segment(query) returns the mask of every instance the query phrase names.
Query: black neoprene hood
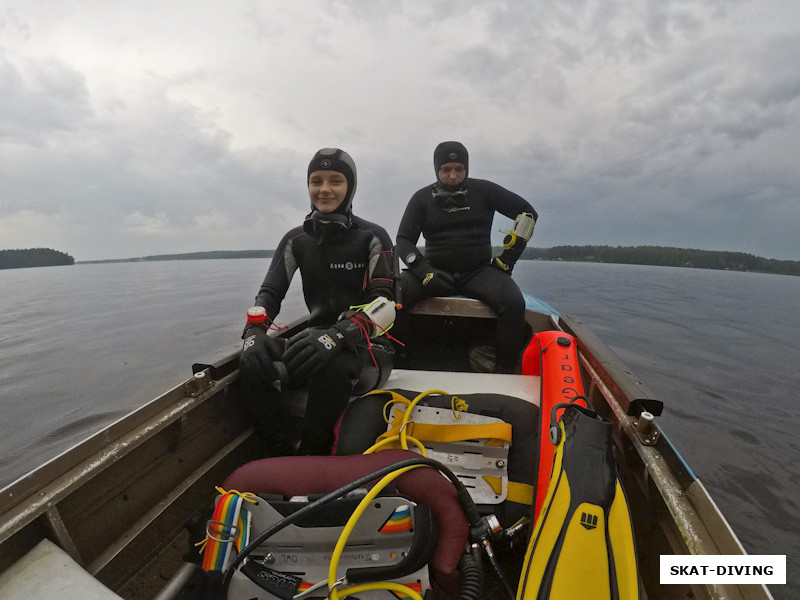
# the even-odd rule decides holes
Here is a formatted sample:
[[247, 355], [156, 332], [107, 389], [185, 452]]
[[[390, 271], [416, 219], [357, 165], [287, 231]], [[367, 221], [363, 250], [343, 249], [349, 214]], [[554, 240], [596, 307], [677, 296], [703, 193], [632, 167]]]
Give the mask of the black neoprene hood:
[[[310, 176], [314, 171], [323, 170], [331, 170], [341, 173], [345, 176], [347, 183], [347, 190], [344, 198], [340, 206], [333, 212], [344, 214], [351, 214], [351, 209], [352, 199], [355, 193], [357, 181], [357, 175], [355, 163], [348, 153], [338, 148], [323, 148], [316, 153], [309, 163], [307, 175], [307, 183]], [[316, 210], [312, 203], [312, 211]]]
[[439, 144], [434, 151], [434, 163], [435, 171], [438, 180], [438, 174], [441, 166], [449, 162], [454, 162], [462, 164], [468, 175], [469, 165], [469, 159], [468, 152], [464, 145], [456, 141], [447, 141]]

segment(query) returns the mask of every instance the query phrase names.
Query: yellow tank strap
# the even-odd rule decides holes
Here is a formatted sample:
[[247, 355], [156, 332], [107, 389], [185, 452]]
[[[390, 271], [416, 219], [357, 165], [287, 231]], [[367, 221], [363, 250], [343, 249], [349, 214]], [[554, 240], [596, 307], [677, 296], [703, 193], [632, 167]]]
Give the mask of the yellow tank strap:
[[[534, 500], [534, 489], [532, 485], [516, 482], [508, 481], [508, 492], [506, 500], [527, 505], [532, 505]], [[486, 476], [482, 477], [498, 495], [502, 493], [502, 481], [500, 477]]]
[[[422, 441], [449, 442], [477, 439], [489, 439], [488, 445], [500, 445], [504, 442], [511, 442], [512, 432], [511, 424], [505, 423], [495, 423], [475, 425], [429, 424], [409, 421], [406, 426], [406, 434]], [[377, 441], [399, 434], [401, 429], [402, 411], [396, 409], [395, 416], [391, 429], [379, 436]]]

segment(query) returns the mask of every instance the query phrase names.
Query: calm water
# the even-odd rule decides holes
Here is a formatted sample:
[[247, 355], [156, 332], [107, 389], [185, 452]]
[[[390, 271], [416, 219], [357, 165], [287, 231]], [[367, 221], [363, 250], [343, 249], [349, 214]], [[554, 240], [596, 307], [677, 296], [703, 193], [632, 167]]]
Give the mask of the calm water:
[[[541, 262], [521, 262], [514, 274], [523, 289], [587, 323], [666, 404], [661, 424], [718, 503], [751, 554], [788, 554], [788, 585], [771, 589], [777, 599], [799, 596], [800, 532], [800, 407], [800, 277], [642, 266]], [[268, 265], [263, 259], [104, 264], [0, 271], [0, 487], [189, 376], [191, 363], [238, 346], [244, 312], [251, 304]], [[280, 319], [287, 321], [305, 312], [298, 288], [293, 288]]]

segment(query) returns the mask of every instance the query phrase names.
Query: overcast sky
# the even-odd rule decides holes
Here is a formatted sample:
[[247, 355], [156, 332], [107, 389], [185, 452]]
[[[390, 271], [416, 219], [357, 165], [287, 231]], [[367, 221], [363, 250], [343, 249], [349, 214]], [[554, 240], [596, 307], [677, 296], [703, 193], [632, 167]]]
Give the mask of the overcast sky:
[[[449, 1], [330, 0], [326, 1], [88, 0], [0, 0], [0, 249], [50, 247], [72, 254], [77, 261], [196, 251], [274, 248], [285, 231], [301, 222], [309, 207], [305, 179], [307, 164], [317, 148], [344, 147], [356, 161], [359, 179], [354, 212], [385, 227], [393, 237], [407, 201], [415, 190], [434, 181], [432, 151], [438, 142], [455, 138], [470, 150], [470, 176], [492, 180], [528, 198], [540, 214], [532, 245], [656, 245], [740, 251], [773, 258], [800, 260], [800, 8], [799, 0], [689, 0]], [[511, 221], [495, 219], [495, 237], [499, 240]]]

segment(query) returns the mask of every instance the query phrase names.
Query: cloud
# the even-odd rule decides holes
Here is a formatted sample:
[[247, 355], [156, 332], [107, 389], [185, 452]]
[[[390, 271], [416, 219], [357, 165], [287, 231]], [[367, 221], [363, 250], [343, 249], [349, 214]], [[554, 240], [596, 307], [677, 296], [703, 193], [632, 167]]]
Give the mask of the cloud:
[[[395, 232], [410, 194], [433, 179], [431, 151], [443, 139], [461, 139], [471, 151], [471, 175], [491, 179], [532, 200], [541, 214], [534, 243], [656, 243], [753, 251], [756, 247], [767, 256], [800, 258], [800, 243], [786, 225], [797, 220], [800, 179], [796, 171], [800, 74], [800, 5], [780, 0], [762, 2], [678, 0], [632, 4], [618, 0], [592, 0], [534, 5], [496, 0], [434, 3], [341, 0], [298, 4], [234, 2], [222, 9], [215, 3], [180, 1], [152, 8], [84, 0], [79, 3], [48, 5], [23, 1], [0, 13], [0, 217], [1, 245], [49, 238], [80, 260], [182, 251], [274, 247], [285, 230], [300, 223], [309, 205], [304, 183], [307, 161], [318, 147], [341, 146], [354, 155], [360, 176], [355, 211]], [[59, 226], [33, 225], [33, 214]]]
[[55, 59], [40, 61], [24, 61], [18, 65], [0, 55], [0, 89], [4, 90], [0, 97], [0, 142], [23, 142], [30, 145], [43, 145], [53, 136], [79, 130], [93, 114], [84, 77], [77, 71]]

